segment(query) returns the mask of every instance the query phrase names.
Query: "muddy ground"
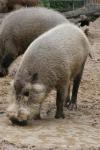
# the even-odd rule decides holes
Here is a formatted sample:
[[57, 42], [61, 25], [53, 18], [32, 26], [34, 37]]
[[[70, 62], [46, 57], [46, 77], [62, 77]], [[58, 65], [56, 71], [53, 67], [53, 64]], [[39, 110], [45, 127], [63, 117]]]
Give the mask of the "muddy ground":
[[100, 150], [100, 18], [99, 18], [93, 23], [91, 23], [90, 28], [90, 32], [92, 48], [92, 52], [94, 57], [93, 60], [89, 58], [88, 59], [85, 68], [80, 88], [78, 96], [78, 109], [74, 111], [70, 111], [65, 108], [64, 109], [66, 115], [66, 119], [60, 119], [58, 120], [54, 119], [55, 111], [55, 94], [54, 90], [43, 105], [43, 109], [41, 110], [41, 114], [42, 120], [35, 121], [31, 124], [27, 125], [29, 126], [23, 127], [13, 126], [7, 119], [5, 115], [5, 111], [7, 107], [8, 103], [10, 87], [10, 82], [12, 78], [8, 76], [4, 78], [0, 79], [0, 150], [29, 150], [27, 149], [34, 150]]

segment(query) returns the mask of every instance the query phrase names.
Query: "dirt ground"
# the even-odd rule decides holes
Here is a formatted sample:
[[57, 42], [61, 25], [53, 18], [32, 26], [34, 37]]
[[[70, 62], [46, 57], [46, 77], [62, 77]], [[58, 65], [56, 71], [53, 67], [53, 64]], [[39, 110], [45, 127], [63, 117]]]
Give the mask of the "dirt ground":
[[5, 115], [5, 111], [7, 107], [8, 103], [7, 101], [9, 97], [9, 94], [11, 77], [8, 76], [4, 78], [0, 79], [0, 150], [100, 150], [100, 18], [99, 18], [93, 23], [91, 23], [90, 28], [90, 32], [92, 48], [93, 59], [88, 58], [85, 68], [78, 96], [78, 109], [74, 111], [70, 111], [65, 108], [64, 109], [66, 116], [66, 118], [57, 120], [54, 118], [55, 110], [55, 94], [54, 90], [43, 105], [43, 109], [41, 111], [42, 120], [35, 121], [31, 124], [25, 127], [20, 127], [12, 125], [7, 119]]

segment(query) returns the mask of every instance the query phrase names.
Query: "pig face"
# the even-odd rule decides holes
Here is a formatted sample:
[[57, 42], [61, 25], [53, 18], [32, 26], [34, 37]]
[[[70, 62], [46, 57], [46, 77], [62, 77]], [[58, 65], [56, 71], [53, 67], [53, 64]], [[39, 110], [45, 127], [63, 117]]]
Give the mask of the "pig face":
[[12, 122], [13, 123], [20, 125], [24, 125], [27, 124], [28, 120], [35, 119], [39, 116], [40, 110], [40, 105], [45, 98], [46, 93], [45, 86], [41, 84], [37, 83], [31, 84], [33, 83], [27, 83], [22, 86], [22, 84], [21, 84], [17, 82], [18, 83], [14, 83], [12, 88], [14, 89], [12, 89], [11, 102], [9, 108], [7, 110], [7, 115], [8, 117]]

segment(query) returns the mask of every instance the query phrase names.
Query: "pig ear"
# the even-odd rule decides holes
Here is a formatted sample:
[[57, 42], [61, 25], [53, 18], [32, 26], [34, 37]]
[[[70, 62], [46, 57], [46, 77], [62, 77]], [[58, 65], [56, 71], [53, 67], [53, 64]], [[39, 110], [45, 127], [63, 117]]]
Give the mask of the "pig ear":
[[36, 74], [33, 74], [32, 78], [32, 82], [36, 82], [38, 79], [38, 73], [34, 73]]

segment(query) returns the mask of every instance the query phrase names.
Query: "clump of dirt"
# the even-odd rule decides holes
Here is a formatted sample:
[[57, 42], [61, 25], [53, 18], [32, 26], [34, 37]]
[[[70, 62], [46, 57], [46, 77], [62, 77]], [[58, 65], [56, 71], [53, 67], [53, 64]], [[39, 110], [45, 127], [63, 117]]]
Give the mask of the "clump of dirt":
[[14, 126], [7, 120], [6, 115], [2, 113], [5, 112], [8, 104], [7, 99], [9, 96], [10, 86], [10, 82], [12, 78], [8, 76], [5, 78], [0, 79], [0, 140], [0, 148], [6, 150], [14, 150], [12, 149], [19, 150], [25, 149], [40, 150], [76, 150], [99, 150], [100, 148], [100, 19], [99, 17], [96, 21], [90, 24], [90, 39], [92, 46], [93, 59], [89, 58], [88, 59], [86, 63], [82, 80], [78, 96], [78, 110], [74, 111], [70, 111], [65, 108], [64, 109], [66, 115], [66, 119], [60, 119], [58, 120], [54, 119], [55, 111], [55, 99], [56, 95], [55, 91], [52, 91], [52, 92], [49, 96], [44, 104], [43, 104], [41, 112], [42, 120], [34, 121], [29, 125], [25, 127], [22, 127]]

